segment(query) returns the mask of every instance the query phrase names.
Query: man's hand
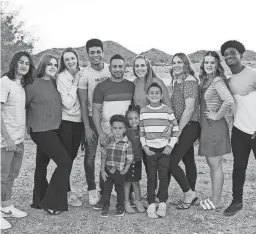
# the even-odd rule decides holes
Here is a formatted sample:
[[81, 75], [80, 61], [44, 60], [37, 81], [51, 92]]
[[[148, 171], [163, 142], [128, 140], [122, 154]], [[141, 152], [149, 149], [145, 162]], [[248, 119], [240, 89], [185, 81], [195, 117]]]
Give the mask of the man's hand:
[[108, 176], [105, 170], [101, 170], [101, 176], [104, 182], [106, 181]]
[[148, 146], [144, 146], [143, 149], [148, 156], [156, 155], [155, 154], [155, 152], [150, 150]]
[[6, 151], [10, 152], [8, 151], [15, 151], [16, 149], [16, 147], [14, 141], [10, 138], [9, 138], [5, 140], [4, 139], [6, 150]]
[[170, 154], [173, 148], [171, 146], [167, 145], [164, 150], [163, 153], [164, 154], [168, 154], [166, 155]]
[[121, 175], [125, 175], [127, 173], [128, 169], [126, 168], [125, 168], [121, 171], [120, 172]]
[[164, 138], [168, 139], [169, 137], [170, 139], [172, 132], [173, 126], [171, 123], [171, 125], [166, 127], [163, 133], [161, 133], [161, 137]]
[[89, 145], [94, 142], [95, 142], [95, 141], [97, 137], [95, 132], [90, 128], [85, 128], [85, 139]]

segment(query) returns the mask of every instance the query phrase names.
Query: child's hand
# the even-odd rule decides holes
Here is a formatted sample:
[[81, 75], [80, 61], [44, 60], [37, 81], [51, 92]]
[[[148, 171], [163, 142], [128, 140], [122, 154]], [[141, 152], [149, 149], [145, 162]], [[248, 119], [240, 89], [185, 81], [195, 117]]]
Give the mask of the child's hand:
[[171, 146], [167, 145], [164, 150], [163, 153], [164, 154], [168, 154], [166, 155], [170, 154], [173, 148]]
[[166, 138], [167, 139], [168, 137], [169, 139], [172, 133], [173, 126], [171, 123], [170, 126], [167, 126], [164, 131], [161, 135], [162, 138]]
[[149, 156], [155, 155], [155, 152], [150, 150], [148, 146], [144, 146], [143, 148], [146, 154]]
[[105, 170], [102, 170], [101, 172], [101, 176], [104, 182], [106, 181], [108, 176]]

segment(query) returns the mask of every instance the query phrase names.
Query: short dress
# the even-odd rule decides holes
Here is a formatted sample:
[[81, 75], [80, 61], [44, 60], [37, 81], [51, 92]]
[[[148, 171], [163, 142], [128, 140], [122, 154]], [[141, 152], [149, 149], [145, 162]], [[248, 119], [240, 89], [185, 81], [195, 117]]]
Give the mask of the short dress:
[[128, 128], [126, 132], [126, 134], [128, 138], [132, 143], [132, 146], [134, 155], [134, 159], [128, 171], [125, 176], [125, 180], [128, 182], [137, 182], [141, 180], [142, 168], [142, 161], [143, 151], [142, 146], [140, 141], [139, 130], [140, 129], [136, 129]]
[[[197, 153], [201, 156], [212, 157], [217, 156], [221, 156], [227, 154], [231, 152], [231, 148], [229, 130], [228, 125], [224, 117], [224, 112], [222, 118], [218, 120], [212, 120], [207, 118], [205, 112], [208, 109], [207, 106], [206, 100], [215, 101], [217, 95], [219, 100], [224, 101], [219, 97], [219, 93], [222, 93], [222, 98], [226, 96], [229, 100], [231, 95], [226, 87], [223, 87], [224, 85], [226, 86], [224, 82], [220, 82], [217, 86], [216, 84], [219, 80], [215, 80], [208, 87], [202, 88], [200, 111], [201, 137], [200, 135], [199, 152]], [[223, 90], [218, 90], [222, 85]], [[217, 111], [219, 110], [214, 110]]]

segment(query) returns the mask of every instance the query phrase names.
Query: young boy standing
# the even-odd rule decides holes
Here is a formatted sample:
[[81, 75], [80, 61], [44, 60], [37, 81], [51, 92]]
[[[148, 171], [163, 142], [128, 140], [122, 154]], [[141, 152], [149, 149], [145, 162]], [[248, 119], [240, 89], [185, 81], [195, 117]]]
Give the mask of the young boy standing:
[[[179, 130], [177, 121], [171, 108], [170, 107], [161, 103], [163, 96], [161, 87], [156, 83], [152, 83], [147, 90], [147, 99], [149, 100], [150, 104], [141, 109], [140, 116], [140, 139], [143, 148], [146, 154], [147, 170], [147, 191], [148, 195], [147, 199], [149, 204], [147, 211], [149, 218], [158, 218], [158, 216], [164, 217], [166, 214], [166, 202], [168, 198], [168, 173], [170, 161], [170, 154], [178, 139]], [[159, 197], [160, 203], [157, 211], [156, 212], [155, 197], [155, 191], [157, 183], [157, 173], [159, 180]], [[173, 126], [172, 132], [170, 138], [162, 138], [161, 135], [166, 128], [171, 126]]]
[[115, 216], [124, 216], [124, 190], [125, 176], [133, 160], [132, 143], [128, 140], [127, 136], [124, 136], [126, 129], [126, 120], [125, 116], [121, 115], [113, 115], [110, 119], [111, 130], [113, 134], [110, 138], [109, 142], [104, 146], [102, 151], [101, 174], [102, 178], [104, 181], [104, 187], [102, 199], [103, 201], [103, 207], [101, 217], [108, 217], [110, 201], [111, 192], [114, 184], [117, 194], [117, 200], [116, 211]]

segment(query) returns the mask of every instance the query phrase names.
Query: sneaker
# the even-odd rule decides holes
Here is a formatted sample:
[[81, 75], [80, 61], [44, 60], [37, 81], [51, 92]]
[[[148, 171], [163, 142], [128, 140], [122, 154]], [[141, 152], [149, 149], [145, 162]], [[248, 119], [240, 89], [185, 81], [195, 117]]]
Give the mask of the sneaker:
[[124, 215], [125, 211], [124, 208], [122, 208], [118, 207], [116, 210], [116, 211], [114, 215], [114, 216], [119, 217], [125, 216]]
[[20, 210], [14, 207], [14, 205], [12, 205], [8, 207], [1, 208], [2, 217], [9, 217], [22, 218], [27, 216], [27, 213]]
[[135, 211], [132, 207], [130, 203], [130, 201], [125, 201], [124, 204], [125, 209], [126, 213], [130, 214], [134, 214], [135, 212]]
[[68, 205], [76, 207], [78, 207], [82, 206], [82, 202], [80, 201], [76, 195], [77, 194], [71, 193], [73, 194], [69, 196], [68, 199]]
[[99, 200], [98, 195], [98, 194], [97, 190], [93, 190], [89, 191], [89, 204], [93, 206], [94, 205], [96, 205]]
[[103, 208], [103, 201], [101, 198], [101, 201], [100, 199], [94, 207], [93, 205], [93, 209], [96, 210], [102, 210]]
[[101, 217], [108, 217], [109, 215], [109, 207], [104, 207], [103, 209], [102, 207]]
[[157, 212], [156, 212], [158, 216], [165, 217], [166, 215], [166, 203], [162, 202], [161, 202], [158, 207], [158, 208]]
[[151, 203], [148, 207], [147, 211], [148, 215], [148, 217], [154, 219], [158, 218], [158, 215], [156, 213], [156, 207], [155, 203]]
[[235, 201], [233, 200], [231, 204], [230, 204], [228, 208], [225, 209], [223, 215], [226, 216], [231, 216], [235, 215], [238, 211], [242, 210], [243, 206], [243, 202], [239, 201]]
[[2, 217], [1, 218], [1, 230], [5, 230], [11, 228], [12, 226], [7, 220]]
[[145, 209], [143, 205], [142, 201], [139, 201], [135, 200], [134, 203], [139, 213], [141, 213], [145, 212]]

